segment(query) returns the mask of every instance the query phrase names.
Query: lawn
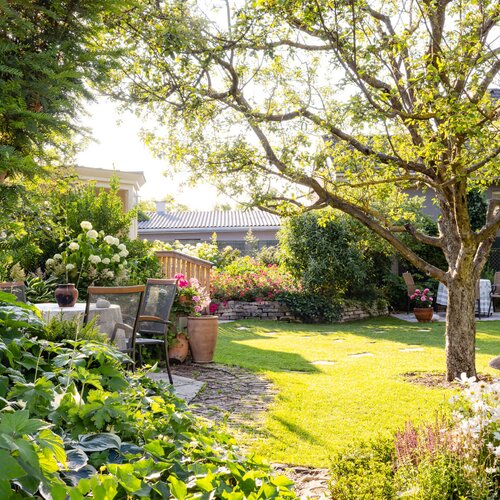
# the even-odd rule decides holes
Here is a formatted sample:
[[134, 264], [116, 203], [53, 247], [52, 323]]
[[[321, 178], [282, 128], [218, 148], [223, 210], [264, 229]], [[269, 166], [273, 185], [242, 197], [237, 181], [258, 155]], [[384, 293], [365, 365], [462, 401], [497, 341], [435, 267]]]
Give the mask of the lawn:
[[[372, 320], [338, 325], [301, 325], [259, 321], [242, 321], [220, 325], [215, 362], [238, 366], [257, 372], [273, 381], [278, 391], [276, 401], [266, 414], [265, 427], [258, 433], [250, 430], [242, 435], [243, 443], [269, 461], [314, 466], [328, 466], [329, 457], [354, 442], [371, 438], [395, 430], [410, 418], [414, 421], [433, 418], [452, 393], [451, 389], [428, 387], [406, 381], [403, 374], [410, 372], [445, 372], [444, 343], [444, 324], [413, 324], [390, 318], [381, 318]], [[477, 367], [479, 373], [495, 373], [487, 365], [492, 356], [500, 354], [500, 322], [478, 322]], [[324, 364], [312, 364], [319, 361]]]

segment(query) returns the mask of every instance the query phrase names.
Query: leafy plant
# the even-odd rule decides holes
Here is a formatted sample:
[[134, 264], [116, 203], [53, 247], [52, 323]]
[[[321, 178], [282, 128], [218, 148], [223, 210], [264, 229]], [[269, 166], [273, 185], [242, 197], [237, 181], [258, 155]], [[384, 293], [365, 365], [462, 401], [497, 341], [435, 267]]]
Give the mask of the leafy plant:
[[308, 323], [334, 322], [340, 320], [342, 309], [341, 303], [316, 294], [305, 292], [297, 291], [295, 292], [282, 292], [278, 294], [277, 299], [283, 302], [294, 316], [300, 318], [303, 322]]
[[66, 340], [86, 340], [102, 342], [107, 342], [108, 336], [100, 332], [98, 325], [96, 325], [97, 317], [92, 318], [87, 324], [81, 325], [81, 318], [77, 316], [67, 320], [63, 319], [61, 314], [61, 318], [56, 316], [50, 319], [44, 326], [37, 336], [42, 339], [48, 340], [54, 342], [60, 342]]
[[29, 302], [36, 303], [48, 302], [53, 300], [55, 289], [59, 280], [55, 277], [47, 277], [45, 278], [39, 275], [32, 275], [27, 277], [25, 281], [26, 285], [26, 297]]
[[110, 345], [89, 341], [71, 341], [56, 343], [23, 335], [24, 322], [19, 322], [9, 294], [0, 294], [0, 317], [5, 325], [9, 325], [12, 335], [0, 339], [0, 461], [2, 465], [0, 480], [0, 497], [5, 498], [102, 498], [190, 498], [203, 496], [243, 498], [296, 498], [290, 490], [291, 482], [283, 477], [272, 477], [268, 468], [255, 458], [246, 458], [240, 455], [233, 438], [211, 427], [188, 412], [184, 402], [176, 398], [168, 385], [150, 379], [142, 372], [131, 373], [124, 370], [124, 362], [130, 362], [128, 357]]

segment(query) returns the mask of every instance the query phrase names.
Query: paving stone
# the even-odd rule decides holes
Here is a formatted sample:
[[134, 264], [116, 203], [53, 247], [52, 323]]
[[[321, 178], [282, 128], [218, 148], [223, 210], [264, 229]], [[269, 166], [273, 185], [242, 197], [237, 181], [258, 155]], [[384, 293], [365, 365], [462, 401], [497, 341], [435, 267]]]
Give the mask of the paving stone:
[[[215, 421], [219, 421], [226, 417], [228, 426], [236, 430], [240, 429], [250, 429], [256, 439], [263, 434], [262, 423], [265, 413], [274, 400], [277, 393], [270, 381], [240, 368], [214, 364], [199, 365], [195, 364], [183, 364], [171, 367], [174, 376], [186, 377], [204, 385], [202, 390], [197, 393], [190, 403], [190, 408], [193, 413]], [[314, 499], [327, 498], [328, 486], [328, 469], [312, 468], [282, 464], [273, 464], [273, 468], [277, 473], [285, 475], [295, 482], [295, 490], [300, 499]]]

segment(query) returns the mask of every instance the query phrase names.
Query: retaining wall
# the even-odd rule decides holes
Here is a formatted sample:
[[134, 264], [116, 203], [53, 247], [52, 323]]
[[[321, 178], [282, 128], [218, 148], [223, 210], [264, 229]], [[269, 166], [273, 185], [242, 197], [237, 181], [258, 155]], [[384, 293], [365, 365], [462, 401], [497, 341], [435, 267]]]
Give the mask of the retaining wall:
[[[277, 301], [253, 302], [228, 301], [224, 303], [220, 303], [216, 313], [220, 320], [259, 319], [266, 320], [277, 320], [291, 322], [300, 322], [300, 320], [291, 313], [285, 304]], [[340, 322], [359, 320], [373, 317], [389, 315], [387, 306], [376, 303], [369, 304], [349, 301], [344, 303], [343, 310]]]

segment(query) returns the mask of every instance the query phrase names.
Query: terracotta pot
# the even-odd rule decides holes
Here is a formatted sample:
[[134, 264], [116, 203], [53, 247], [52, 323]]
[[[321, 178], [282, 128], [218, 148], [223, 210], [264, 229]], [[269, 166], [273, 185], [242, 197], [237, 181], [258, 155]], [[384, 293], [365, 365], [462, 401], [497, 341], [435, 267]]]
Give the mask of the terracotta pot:
[[212, 362], [217, 340], [218, 326], [218, 316], [200, 316], [198, 317], [188, 317], [188, 331], [189, 343], [193, 360], [196, 363], [208, 363]]
[[57, 303], [61, 308], [66, 307], [73, 307], [77, 300], [79, 293], [74, 284], [70, 283], [66, 284], [61, 284], [57, 285], [55, 292], [55, 298]]
[[189, 345], [187, 337], [182, 333], [178, 333], [175, 338], [172, 346], [168, 348], [169, 359], [171, 363], [183, 363], [186, 359], [188, 355], [189, 349]]
[[433, 314], [434, 312], [432, 307], [428, 307], [430, 308], [414, 308], [413, 311], [418, 322], [431, 322], [432, 320]]

